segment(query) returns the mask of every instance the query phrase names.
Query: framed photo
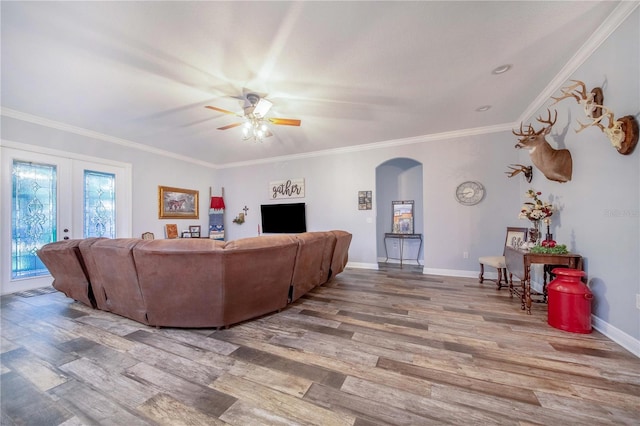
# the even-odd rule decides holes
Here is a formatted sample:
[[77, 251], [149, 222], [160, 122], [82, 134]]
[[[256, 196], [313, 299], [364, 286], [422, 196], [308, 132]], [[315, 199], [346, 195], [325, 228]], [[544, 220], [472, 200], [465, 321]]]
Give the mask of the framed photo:
[[505, 246], [507, 246], [515, 249], [519, 249], [527, 240], [527, 228], [509, 227], [508, 226], [507, 231]]
[[199, 225], [195, 225], [193, 226], [189, 226], [189, 231], [191, 235], [192, 238], [200, 238], [201, 232], [201, 226]]
[[392, 233], [401, 234], [414, 234], [414, 200], [408, 200], [406, 201], [392, 201], [392, 212], [393, 216], [392, 229]]
[[182, 234], [182, 238], [191, 238], [192, 236], [192, 234], [191, 233], [187, 231], [183, 231]]
[[358, 191], [358, 209], [361, 210], [371, 210], [372, 208], [372, 191]]
[[159, 215], [159, 219], [170, 218], [199, 219], [199, 192], [196, 190], [191, 190], [171, 187], [159, 186], [158, 193]]
[[165, 226], [166, 238], [169, 239], [173, 239], [178, 238], [178, 231], [177, 224], [166, 224]]

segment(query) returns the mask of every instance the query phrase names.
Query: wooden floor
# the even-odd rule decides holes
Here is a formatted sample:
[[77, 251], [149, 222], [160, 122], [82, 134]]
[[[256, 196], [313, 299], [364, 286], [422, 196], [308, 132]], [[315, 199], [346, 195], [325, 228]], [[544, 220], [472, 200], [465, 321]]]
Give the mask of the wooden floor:
[[545, 304], [534, 304], [532, 316], [526, 315], [505, 289], [497, 291], [492, 283], [478, 284], [477, 280], [429, 276], [406, 266], [378, 271], [350, 269], [281, 312], [223, 330], [156, 329], [76, 303], [58, 293], [27, 297], [12, 295], [2, 297], [1, 382], [2, 425], [218, 425], [377, 425], [488, 424], [521, 425], [638, 425], [640, 421], [640, 360], [597, 332], [586, 335], [564, 332], [547, 325]]

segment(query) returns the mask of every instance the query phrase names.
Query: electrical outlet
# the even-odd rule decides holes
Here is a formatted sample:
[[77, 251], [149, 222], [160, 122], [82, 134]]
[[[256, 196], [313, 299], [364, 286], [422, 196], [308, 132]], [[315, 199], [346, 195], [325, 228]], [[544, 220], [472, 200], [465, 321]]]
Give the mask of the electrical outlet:
[[463, 259], [468, 259], [469, 255], [470, 254], [466, 251], [464, 251], [463, 254]]

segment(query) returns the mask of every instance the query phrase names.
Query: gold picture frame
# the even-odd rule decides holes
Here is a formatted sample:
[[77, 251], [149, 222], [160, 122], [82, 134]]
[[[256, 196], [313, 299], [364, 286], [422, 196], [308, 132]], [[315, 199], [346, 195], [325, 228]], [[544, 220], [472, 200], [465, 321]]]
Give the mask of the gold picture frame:
[[165, 219], [169, 218], [176, 219], [199, 219], [199, 191], [172, 187], [159, 186], [158, 193], [159, 219]]

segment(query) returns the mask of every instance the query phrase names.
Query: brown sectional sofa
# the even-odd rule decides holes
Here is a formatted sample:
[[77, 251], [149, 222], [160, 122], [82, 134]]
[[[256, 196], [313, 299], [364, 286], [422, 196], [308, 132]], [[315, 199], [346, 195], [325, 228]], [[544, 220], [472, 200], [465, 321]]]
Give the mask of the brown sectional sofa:
[[200, 328], [227, 326], [282, 309], [315, 287], [325, 283], [343, 270], [348, 260], [348, 250], [352, 237], [349, 232], [337, 231], [311, 232], [293, 235], [269, 235], [226, 242], [206, 239], [183, 239], [145, 240], [134, 238], [68, 240], [47, 244], [38, 251], [38, 255], [54, 277], [53, 287], [70, 297], [89, 306], [114, 313], [151, 326]]

